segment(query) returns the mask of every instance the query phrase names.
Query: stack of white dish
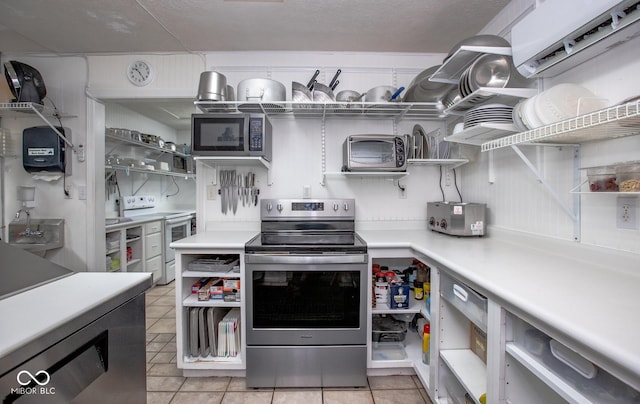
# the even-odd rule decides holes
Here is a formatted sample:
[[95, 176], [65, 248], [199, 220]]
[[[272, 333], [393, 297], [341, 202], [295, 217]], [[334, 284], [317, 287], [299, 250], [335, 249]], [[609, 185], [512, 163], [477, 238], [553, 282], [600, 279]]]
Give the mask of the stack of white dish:
[[513, 109], [512, 119], [514, 124], [519, 131], [525, 131], [592, 112], [602, 108], [606, 107], [607, 101], [601, 98], [597, 98], [591, 91], [579, 85], [567, 83], [562, 83], [542, 92], [535, 96], [519, 102]]
[[478, 125], [482, 123], [488, 123], [511, 124], [513, 123], [513, 107], [501, 104], [488, 104], [477, 107], [465, 112], [464, 119], [464, 130]]

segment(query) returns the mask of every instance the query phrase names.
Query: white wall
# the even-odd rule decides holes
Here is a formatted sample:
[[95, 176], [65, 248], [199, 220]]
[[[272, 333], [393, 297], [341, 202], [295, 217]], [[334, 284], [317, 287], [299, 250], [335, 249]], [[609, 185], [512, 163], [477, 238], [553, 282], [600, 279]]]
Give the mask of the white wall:
[[[490, 213], [489, 222], [495, 226], [570, 240], [574, 239], [574, 225], [569, 217], [542, 187], [511, 149], [498, 149], [493, 154], [496, 177], [492, 185], [488, 181], [490, 153], [482, 153], [477, 162], [462, 167], [464, 179], [464, 195], [474, 200], [487, 202]], [[636, 38], [556, 77], [541, 82], [543, 90], [560, 83], [574, 83], [583, 85], [598, 96], [609, 100], [609, 105], [614, 105], [627, 98], [637, 95], [640, 88], [638, 49], [640, 45], [640, 38]], [[640, 253], [640, 231], [616, 229], [616, 197], [612, 195], [592, 195], [586, 194], [579, 197], [581, 207], [578, 236], [583, 243]], [[567, 204], [573, 203], [570, 191], [573, 187], [572, 172], [573, 157], [571, 148], [522, 146], [522, 149], [533, 163], [543, 172], [544, 176]], [[587, 143], [580, 147], [580, 167], [596, 166], [640, 159], [640, 135], [626, 138]], [[586, 172], [580, 170], [581, 179], [586, 179]]]
[[[407, 177], [400, 179], [400, 185], [406, 188], [406, 198], [401, 198], [397, 180], [385, 178], [356, 178], [339, 175], [342, 164], [342, 147], [344, 139], [350, 134], [363, 133], [404, 134], [411, 133], [414, 125], [419, 123], [428, 132], [439, 128], [444, 135], [444, 121], [405, 120], [395, 123], [390, 119], [326, 119], [324, 128], [326, 143], [326, 171], [334, 174], [323, 179], [322, 162], [322, 120], [297, 118], [289, 115], [282, 117], [274, 116], [271, 120], [273, 126], [274, 150], [271, 171], [272, 184], [268, 184], [266, 169], [257, 167], [240, 167], [219, 165], [217, 169], [236, 169], [240, 172], [251, 170], [256, 173], [262, 198], [302, 198], [304, 186], [311, 186], [311, 197], [357, 198], [357, 226], [374, 226], [378, 223], [393, 221], [399, 228], [418, 225], [423, 227], [426, 219], [426, 201], [442, 199], [438, 183], [439, 167], [411, 166]], [[275, 79], [285, 85], [288, 99], [291, 99], [291, 83], [295, 81], [306, 84], [316, 69], [320, 70], [319, 82], [327, 85], [339, 67], [342, 71], [336, 92], [347, 89], [363, 92], [380, 85], [409, 86], [413, 78], [425, 69], [441, 63], [444, 54], [394, 54], [291, 52], [223, 52], [207, 54], [207, 69], [219, 71], [227, 77], [227, 82], [235, 88], [244, 79], [259, 77]], [[221, 213], [220, 199], [206, 200], [206, 185], [218, 184], [217, 172], [209, 167], [198, 165], [198, 200], [199, 222], [209, 230], [244, 222], [249, 226], [259, 221], [258, 208], [240, 206], [236, 215]], [[447, 197], [452, 198], [456, 195], [455, 188], [444, 185]]]
[[[36, 186], [36, 206], [32, 211], [32, 218], [65, 218], [65, 248], [49, 252], [47, 257], [53, 261], [75, 270], [82, 271], [87, 269], [86, 259], [88, 238], [86, 222], [93, 216], [87, 210], [87, 204], [92, 202], [92, 195], [87, 195], [87, 199], [79, 200], [81, 187], [87, 188], [87, 164], [95, 164], [90, 158], [85, 162], [79, 162], [76, 155], [72, 155], [72, 175], [67, 178], [67, 184], [71, 186], [72, 199], [64, 199], [62, 179], [52, 182], [35, 180], [23, 169], [21, 157], [4, 159], [5, 181], [3, 185], [5, 194], [5, 223], [10, 223], [21, 204], [16, 199], [17, 186]], [[42, 57], [15, 55], [3, 55], [3, 60], [17, 60], [35, 67], [42, 74], [47, 90], [47, 99], [44, 104], [51, 107], [54, 102], [59, 111], [63, 114], [62, 125], [71, 129], [73, 145], [86, 144], [86, 101], [84, 92], [87, 74], [86, 60], [79, 57]], [[46, 125], [41, 119], [32, 115], [26, 115], [13, 118], [2, 118], [2, 127], [10, 130], [12, 135], [22, 148], [22, 130], [27, 127]], [[50, 118], [51, 123], [58, 125], [57, 119]]]

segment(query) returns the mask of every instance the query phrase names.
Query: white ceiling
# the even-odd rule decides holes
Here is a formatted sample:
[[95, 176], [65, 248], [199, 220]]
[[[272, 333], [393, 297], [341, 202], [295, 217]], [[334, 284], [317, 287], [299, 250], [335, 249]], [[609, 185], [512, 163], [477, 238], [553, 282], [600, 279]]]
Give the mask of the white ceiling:
[[46, 0], [0, 0], [0, 52], [11, 53], [30, 52], [64, 54], [180, 52], [277, 50], [447, 53], [459, 40], [476, 35], [510, 0]]

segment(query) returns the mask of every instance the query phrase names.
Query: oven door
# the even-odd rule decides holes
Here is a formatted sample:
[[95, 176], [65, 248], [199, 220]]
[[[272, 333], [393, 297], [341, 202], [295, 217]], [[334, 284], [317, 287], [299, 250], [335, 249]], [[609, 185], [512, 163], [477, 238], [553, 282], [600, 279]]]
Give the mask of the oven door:
[[165, 263], [167, 263], [175, 260], [175, 253], [174, 249], [169, 247], [172, 242], [180, 240], [191, 235], [191, 221], [190, 217], [183, 217], [175, 219], [167, 219], [165, 222]]
[[246, 261], [247, 324], [247, 346], [284, 346], [361, 345], [366, 344], [366, 309], [367, 265], [368, 259], [366, 254], [330, 255], [258, 254], [246, 254]]

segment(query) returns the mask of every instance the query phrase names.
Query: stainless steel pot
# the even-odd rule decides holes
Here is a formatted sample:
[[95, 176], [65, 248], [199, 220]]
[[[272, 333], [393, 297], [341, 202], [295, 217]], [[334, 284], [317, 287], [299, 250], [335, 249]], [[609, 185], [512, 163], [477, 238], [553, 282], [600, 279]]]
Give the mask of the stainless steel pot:
[[247, 101], [247, 103], [238, 105], [238, 110], [246, 112], [263, 112], [266, 103], [269, 110], [284, 110], [284, 105], [277, 103], [286, 101], [286, 89], [283, 84], [275, 80], [263, 78], [254, 78], [250, 79], [246, 79], [237, 84], [237, 101]]
[[391, 86], [379, 86], [371, 89], [365, 94], [365, 102], [372, 102], [380, 103], [392, 101], [396, 100], [400, 92], [405, 89], [402, 87], [399, 89], [395, 87]]
[[237, 97], [238, 101], [269, 102], [279, 102], [286, 101], [286, 90], [283, 84], [274, 80], [263, 78], [254, 78], [241, 81], [238, 85], [237, 90]]
[[336, 94], [336, 101], [347, 102], [353, 102], [361, 100], [361, 99], [366, 94], [361, 94], [353, 90], [342, 90]]
[[224, 101], [227, 90], [227, 83], [226, 78], [223, 74], [213, 71], [206, 71], [201, 73], [200, 78], [197, 99], [200, 101]]

